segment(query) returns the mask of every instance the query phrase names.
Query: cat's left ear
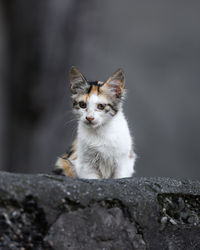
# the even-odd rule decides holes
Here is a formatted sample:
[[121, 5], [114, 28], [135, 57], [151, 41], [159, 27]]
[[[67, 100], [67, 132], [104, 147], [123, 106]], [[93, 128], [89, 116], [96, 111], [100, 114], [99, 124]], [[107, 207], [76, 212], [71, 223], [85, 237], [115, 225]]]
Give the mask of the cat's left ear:
[[122, 69], [118, 69], [106, 82], [103, 87], [103, 88], [107, 88], [111, 94], [115, 96], [116, 98], [120, 98], [124, 96], [123, 95], [125, 90], [125, 77]]

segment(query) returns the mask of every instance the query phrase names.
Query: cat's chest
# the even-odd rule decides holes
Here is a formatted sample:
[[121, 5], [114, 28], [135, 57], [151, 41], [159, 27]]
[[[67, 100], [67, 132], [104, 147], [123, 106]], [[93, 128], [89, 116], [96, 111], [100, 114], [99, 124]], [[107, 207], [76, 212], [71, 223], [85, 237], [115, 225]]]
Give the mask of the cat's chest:
[[[115, 158], [119, 157], [119, 159], [122, 155], [129, 154], [126, 152], [130, 151], [131, 143], [131, 138], [128, 131], [127, 127], [124, 120], [124, 122], [113, 124], [105, 128], [100, 130], [94, 131], [88, 129], [84, 129], [84, 128], [80, 126], [79, 128], [78, 135], [79, 153], [82, 155], [86, 155], [97, 154], [103, 158], [105, 159], [111, 158]], [[121, 124], [121, 126], [118, 125]]]
[[82, 139], [81, 142], [81, 147], [86, 149], [86, 152], [93, 152], [101, 154], [99, 155], [107, 156], [116, 155], [116, 151], [120, 151], [120, 147], [119, 138], [118, 139], [116, 135], [115, 137], [110, 136], [104, 137], [87, 137]]
[[114, 171], [114, 170], [117, 166], [117, 156], [119, 155], [117, 151], [118, 151], [116, 145], [112, 142], [109, 143], [108, 140], [102, 142], [93, 140], [92, 142], [87, 140], [87, 142], [83, 143], [81, 147], [82, 149], [81, 157], [82, 161], [96, 169], [100, 172], [104, 179], [105, 178], [109, 178], [113, 175]]

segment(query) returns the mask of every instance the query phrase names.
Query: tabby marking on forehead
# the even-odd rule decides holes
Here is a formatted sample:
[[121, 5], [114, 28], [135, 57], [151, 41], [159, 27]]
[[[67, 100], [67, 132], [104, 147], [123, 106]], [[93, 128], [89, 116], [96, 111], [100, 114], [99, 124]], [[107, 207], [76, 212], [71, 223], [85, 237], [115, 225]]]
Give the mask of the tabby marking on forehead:
[[91, 85], [91, 87], [88, 92], [88, 96], [91, 96], [93, 94], [99, 95], [100, 91], [99, 93], [99, 86], [97, 85]]
[[98, 94], [96, 95], [100, 94], [100, 88], [104, 83], [100, 81], [95, 81], [91, 82], [92, 81], [88, 82], [90, 84], [90, 88], [88, 90], [88, 95], [90, 96], [92, 94]]

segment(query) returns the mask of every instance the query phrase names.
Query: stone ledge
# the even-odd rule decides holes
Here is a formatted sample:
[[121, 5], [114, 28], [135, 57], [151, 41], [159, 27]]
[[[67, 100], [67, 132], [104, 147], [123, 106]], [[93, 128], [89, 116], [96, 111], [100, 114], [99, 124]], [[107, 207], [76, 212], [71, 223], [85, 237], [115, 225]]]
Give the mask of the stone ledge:
[[94, 249], [150, 249], [154, 250], [167, 249], [200, 249], [200, 182], [186, 180], [182, 181], [168, 178], [133, 178], [114, 180], [91, 180], [71, 179], [67, 177], [41, 174], [35, 175], [12, 174], [0, 171], [0, 249]]

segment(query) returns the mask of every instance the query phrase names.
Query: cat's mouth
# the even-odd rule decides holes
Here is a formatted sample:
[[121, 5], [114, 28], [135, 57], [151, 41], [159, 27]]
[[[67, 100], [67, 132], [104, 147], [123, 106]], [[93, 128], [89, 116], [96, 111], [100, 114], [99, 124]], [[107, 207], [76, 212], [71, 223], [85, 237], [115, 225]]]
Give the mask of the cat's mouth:
[[86, 126], [87, 125], [89, 127], [97, 127], [98, 126], [97, 122], [91, 121], [93, 122], [86, 121], [84, 122]]

